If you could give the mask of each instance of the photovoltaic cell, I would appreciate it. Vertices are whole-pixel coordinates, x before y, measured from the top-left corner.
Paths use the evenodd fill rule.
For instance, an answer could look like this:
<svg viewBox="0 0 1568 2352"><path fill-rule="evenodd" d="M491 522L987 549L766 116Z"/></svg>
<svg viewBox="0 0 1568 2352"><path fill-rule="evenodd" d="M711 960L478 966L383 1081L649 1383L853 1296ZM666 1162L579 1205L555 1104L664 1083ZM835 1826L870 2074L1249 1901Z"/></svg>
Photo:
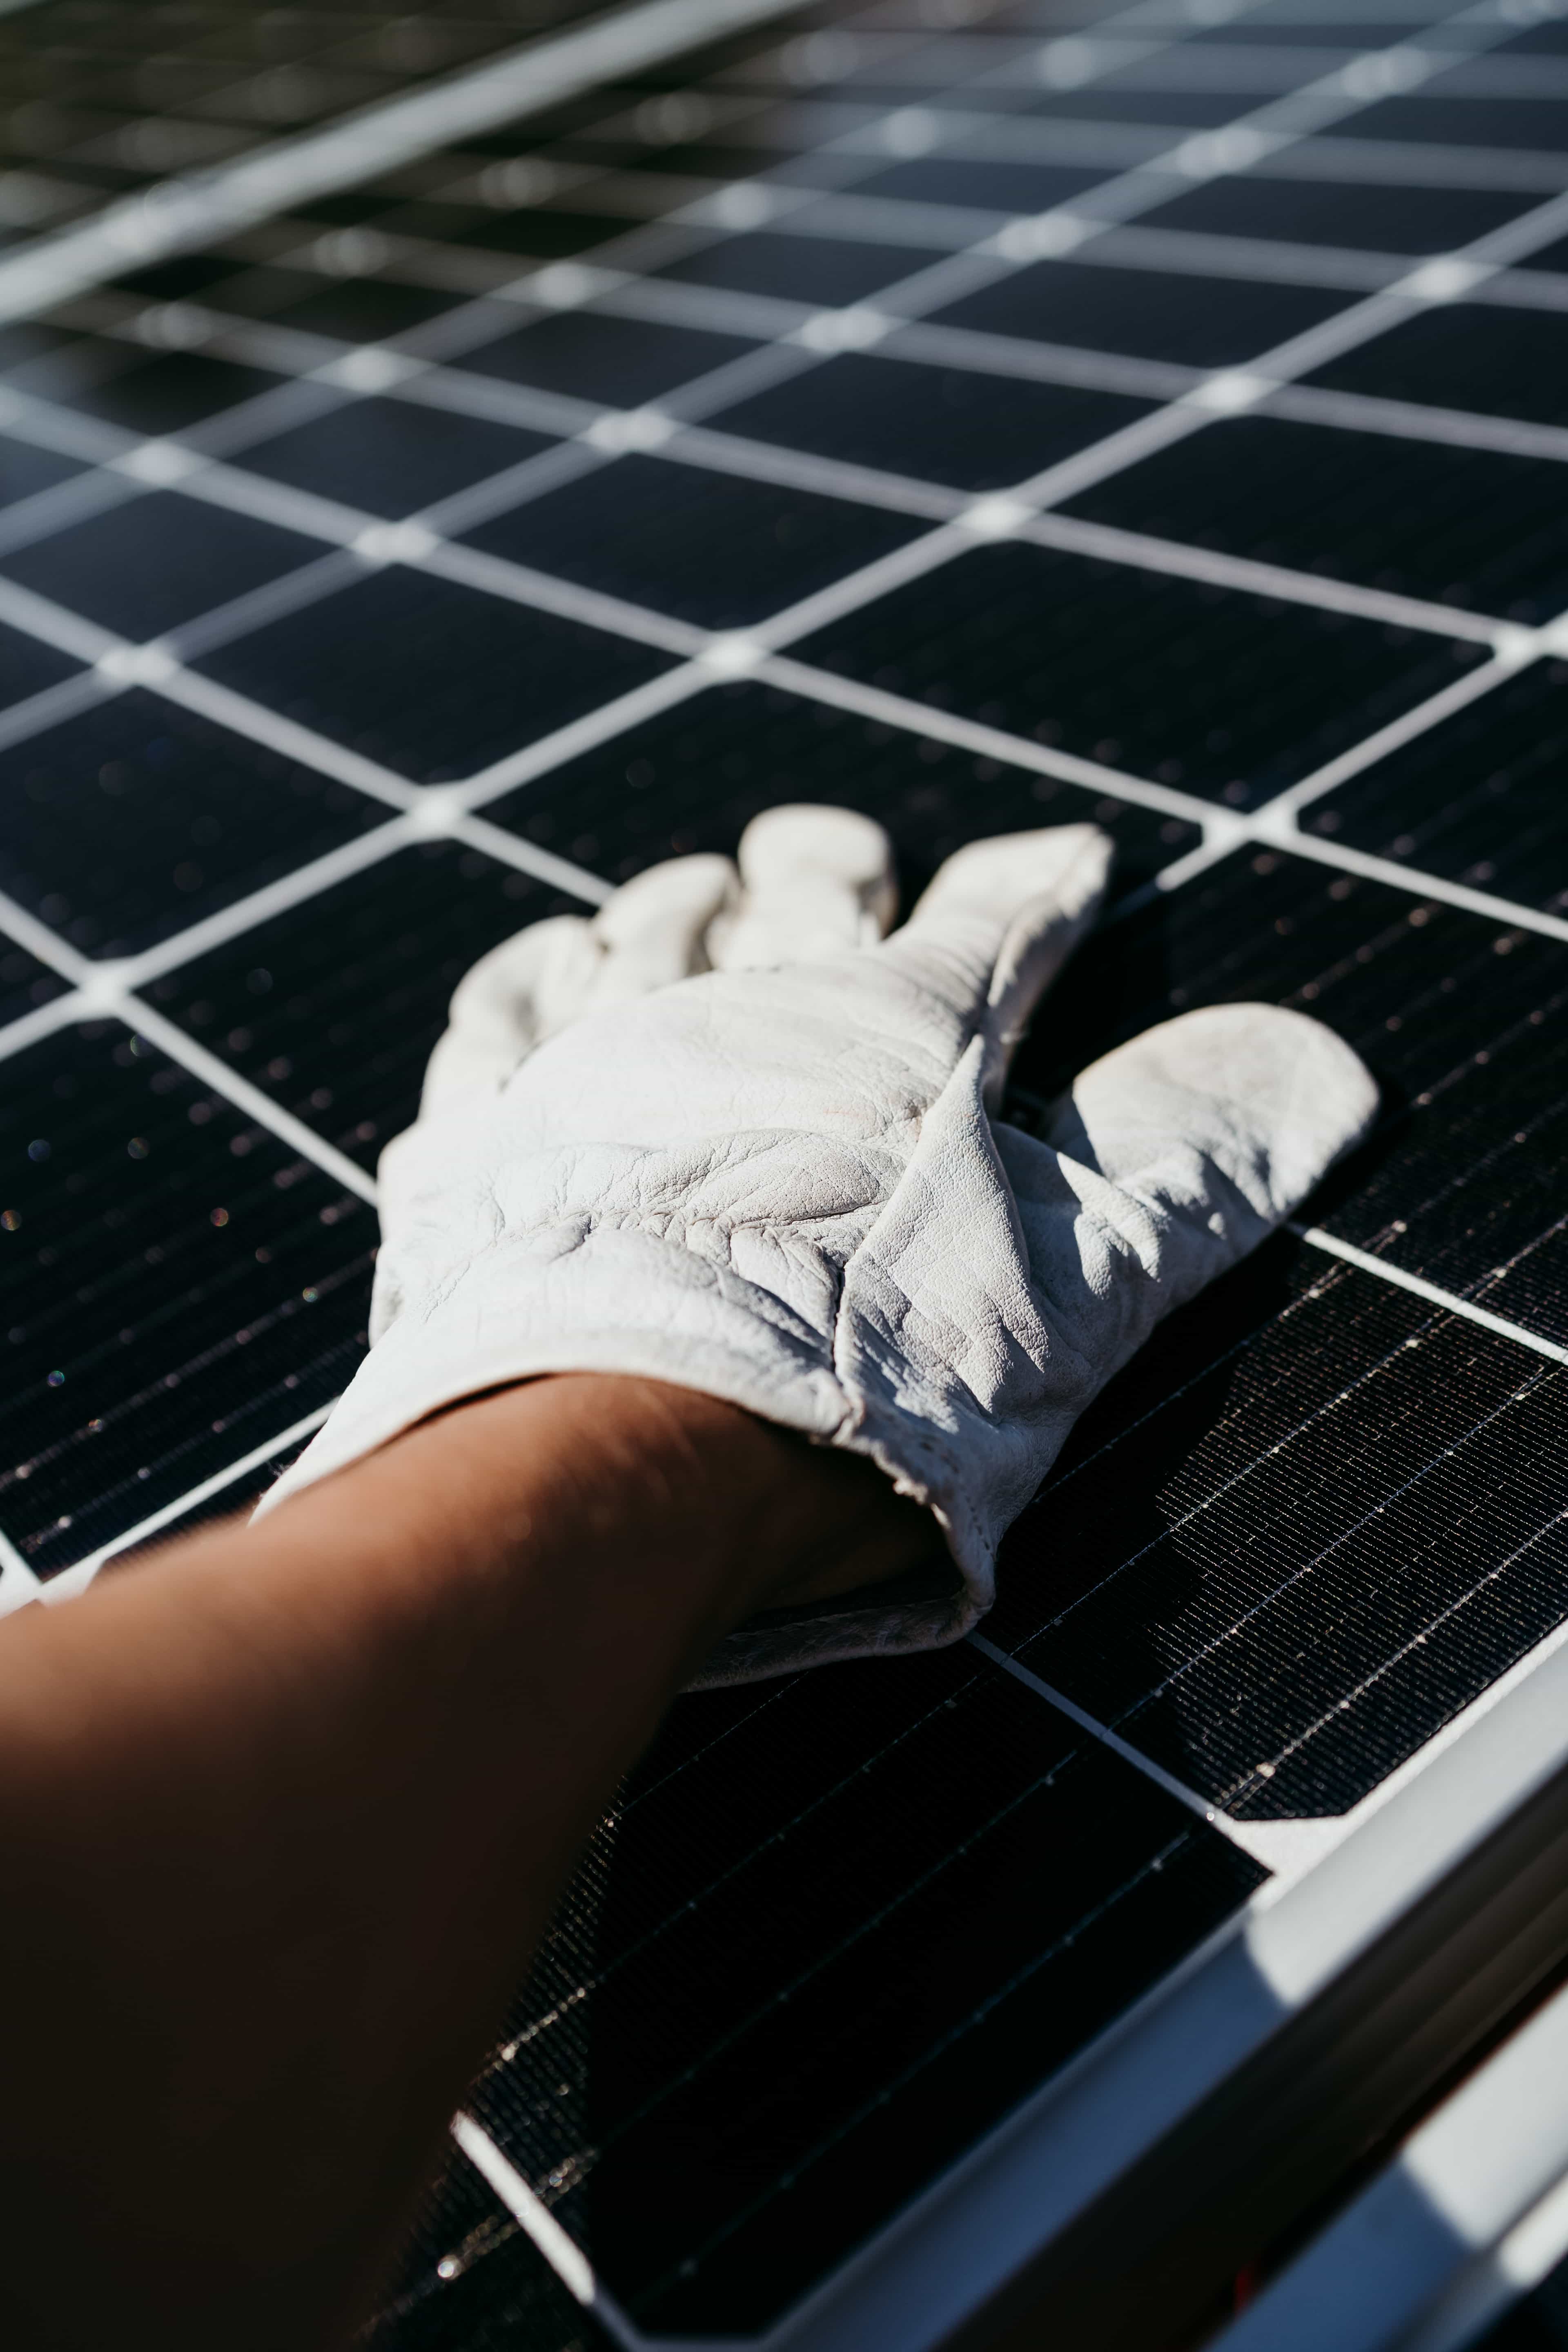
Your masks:
<svg viewBox="0 0 1568 2352"><path fill-rule="evenodd" d="M385 820L385 812L347 786L142 689L133 690L0 751L0 804L12 814L0 836L0 887L89 955L121 957L146 947Z"/></svg>
<svg viewBox="0 0 1568 2352"><path fill-rule="evenodd" d="M999 488L1032 475L1147 415L1151 404L1129 396L988 374L973 369L943 369L863 355L847 355L721 412L710 420L717 429L816 453L826 457L977 490Z"/></svg>
<svg viewBox="0 0 1568 2352"><path fill-rule="evenodd" d="M319 544L270 522L156 491L74 524L41 541L8 551L0 561L3 575L137 642L159 636L183 622L268 583L319 555Z"/></svg>
<svg viewBox="0 0 1568 2352"><path fill-rule="evenodd" d="M508 2053L477 2087L476 2109L644 2323L664 2333L755 2330L1155 1978L1260 1880L1258 1866L1156 1787L970 1652L881 1666L848 1666L749 1696L742 1720L673 1773L670 1763L741 1710L728 1695L685 1700L594 1846L509 2028Z"/></svg>
<svg viewBox="0 0 1568 2352"><path fill-rule="evenodd" d="M1304 775L1449 682L1477 657L1477 650L1379 625L1037 547L1015 545L982 549L830 625L796 650L828 669L1035 740L1237 806L1247 806Z"/></svg>
<svg viewBox="0 0 1568 2352"><path fill-rule="evenodd" d="M621 406L641 404L744 354L752 347L744 339L674 325L637 322L591 312L569 312L558 317L539 319L464 354L463 364L468 370L543 389Z"/></svg>
<svg viewBox="0 0 1568 2352"><path fill-rule="evenodd" d="M894 838L906 907L946 856L971 837L1088 819L1110 827L1118 841L1118 887L1134 887L1199 842L1198 829L1189 822L1148 811L775 688L740 683L713 688L490 804L489 816L530 841L620 882L657 859L698 851L732 852L746 824L763 809L789 800L826 798L876 816Z"/></svg>
<svg viewBox="0 0 1568 2352"><path fill-rule="evenodd" d="M764 618L904 543L923 528L920 521L806 490L677 467L657 457L629 456L569 487L548 493L463 534L479 549L707 627L725 630Z"/></svg>
<svg viewBox="0 0 1568 2352"><path fill-rule="evenodd" d="M432 504L552 446L549 436L477 418L458 416L415 403L371 400L348 404L246 449L246 466L283 483L380 514L398 518Z"/></svg>
<svg viewBox="0 0 1568 2352"><path fill-rule="evenodd" d="M1483 700L1428 731L1310 804L1301 821L1310 833L1556 913L1568 908L1568 812L1563 791L1563 762L1568 757L1568 667L1549 660L1531 667Z"/></svg>
<svg viewBox="0 0 1568 2352"><path fill-rule="evenodd" d="M1568 393L1563 367L1568 360L1568 318L1555 312L1478 305L1418 313L1372 341L1331 362L1309 376L1308 383L1384 398L1557 425L1568 422Z"/></svg>
<svg viewBox="0 0 1568 2352"><path fill-rule="evenodd" d="M458 982L478 958L526 924L562 911L588 909L476 851L446 842L430 842L400 851L303 904L249 929L238 940L151 983L150 1000L331 1142L373 1170L381 1148L415 1118L426 1063L445 1024L447 1003Z"/></svg>
<svg viewBox="0 0 1568 2352"><path fill-rule="evenodd" d="M1527 209L1532 200L1528 194L1441 185L1388 185L1373 182L1336 184L1237 174L1184 193L1142 216L1147 226L1415 255L1443 251L1480 237Z"/></svg>
<svg viewBox="0 0 1568 2352"><path fill-rule="evenodd" d="M1529 621L1545 619L1568 598L1563 519L1568 505L1568 470L1561 463L1265 418L1243 418L1217 425L1068 502L1067 511L1156 536L1210 546L1297 570L1331 574L1408 595Z"/></svg>
<svg viewBox="0 0 1568 2352"><path fill-rule="evenodd" d="M1336 16L1319 0L1268 0L1215 26L1032 0L971 16L891 3L805 14L319 197L0 331L0 1253L11 1268L0 1532L42 1579L252 1503L349 1375L363 1345L374 1228L363 1178L408 1117L455 980L496 940L674 854L733 847L750 816L780 800L825 799L875 814L894 835L905 902L972 837L1089 817L1116 836L1113 908L1021 1057L1008 1114L1026 1125L1094 1054L1191 1005L1261 999L1315 1013L1364 1054L1384 1091L1377 1130L1284 1236L1172 1321L1090 1410L1003 1555L993 1661L973 1648L684 1698L598 1830L470 2105L641 2328L742 2337L772 2324L1248 1901L1279 1823L1350 1812L1568 1615L1562 1391L1567 975L1556 639L1521 636L1561 609L1558 357L1568 276L1555 183L1562 27ZM546 16L468 0L405 14L99 8L101 57L54 38L76 0L42 0L0 24L0 57L48 58L49 153L0 154L0 211L52 174L20 236L160 172L198 135L239 147L512 42ZM379 2352L605 2352L608 2340L464 2158L429 2194L366 2339ZM1269 414L1230 415L1265 354L1345 313L1337 349ZM1416 260L1513 223L1510 268L1477 284L1447 266L1373 314L1355 306ZM826 588L838 601L772 670L728 639ZM1031 526L1020 485L1084 455L1064 517ZM132 688L82 622L168 643ZM343 541L458 494L447 529ZM1003 493L959 536L924 542L970 492ZM1279 98L1268 156L1224 130ZM1051 1688L1129 1744L1116 1753L1050 1700Z"/></svg>
<svg viewBox="0 0 1568 2352"><path fill-rule="evenodd" d="M658 673L668 656L578 622L493 598L466 586L395 565L348 587L324 605L311 605L208 654L198 666L223 683L423 784L467 775Z"/></svg>
<svg viewBox="0 0 1568 2352"><path fill-rule="evenodd" d="M22 701L62 681L79 669L79 665L64 654L0 622L0 709Z"/></svg>
<svg viewBox="0 0 1568 2352"><path fill-rule="evenodd" d="M1310 286L1253 281L1055 261L1037 263L958 299L935 314L942 324L1211 367L1233 365L1320 323L1343 306L1344 296Z"/></svg>
<svg viewBox="0 0 1568 2352"><path fill-rule="evenodd" d="M6 1197L0 1222L8 1265L5 1406L8 1462L0 1474L0 1527L37 1574L47 1576L175 1497L335 1393L362 1348L375 1227L366 1206L117 1023L92 1023L45 1041L10 1061L0 1120Z"/></svg>
<svg viewBox="0 0 1568 2352"><path fill-rule="evenodd" d="M1560 1472L1568 1391L1561 1368L1358 1272L1274 1246L1162 1329L1135 1365L1085 1416L1038 1499L1010 1533L991 1634L1040 1676L1238 1819L1338 1814L1355 1803L1568 1615L1568 1533Z"/></svg>

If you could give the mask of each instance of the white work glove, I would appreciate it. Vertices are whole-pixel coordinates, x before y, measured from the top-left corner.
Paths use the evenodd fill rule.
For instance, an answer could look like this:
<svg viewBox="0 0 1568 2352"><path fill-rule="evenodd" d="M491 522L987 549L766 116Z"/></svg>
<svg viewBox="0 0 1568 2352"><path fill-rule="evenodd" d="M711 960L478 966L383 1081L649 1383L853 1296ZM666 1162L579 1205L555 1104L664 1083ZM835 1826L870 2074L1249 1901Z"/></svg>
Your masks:
<svg viewBox="0 0 1568 2352"><path fill-rule="evenodd" d="M1157 1322L1258 1244L1371 1122L1377 1089L1353 1051L1311 1019L1264 1005L1226 1005L1184 1014L1111 1053L1082 1073L1036 1139L994 1118L1009 1058L1040 995L1096 916L1111 844L1082 824L974 843L946 862L900 930L883 940L894 906L890 850L879 827L844 810L805 807L771 810L747 828L738 860L691 856L644 872L590 920L564 917L532 927L487 957L462 981L428 1072L419 1119L381 1158L383 1233L368 1357L310 1447L268 1496L268 1508L460 1397L542 1373L587 1370L647 1375L713 1394L816 1440L864 1454L940 1519L957 1570L950 1584L769 1613L729 1638L702 1679L742 1680L823 1659L921 1648L958 1638L990 1606L999 1538L1037 1489L1076 1419Z"/></svg>

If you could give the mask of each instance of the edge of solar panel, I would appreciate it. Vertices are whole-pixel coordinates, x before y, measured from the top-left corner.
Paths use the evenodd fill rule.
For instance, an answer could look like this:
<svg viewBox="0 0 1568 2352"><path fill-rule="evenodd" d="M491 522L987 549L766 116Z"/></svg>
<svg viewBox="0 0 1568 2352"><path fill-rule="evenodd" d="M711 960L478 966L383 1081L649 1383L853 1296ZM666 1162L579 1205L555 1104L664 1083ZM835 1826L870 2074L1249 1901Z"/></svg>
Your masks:
<svg viewBox="0 0 1568 2352"><path fill-rule="evenodd" d="M1507 2036L1469 2078L1446 2098L1344 2208L1274 2275L1243 2313L1213 2340L1211 2352L1551 2352L1568 2342L1568 2116L1561 2094L1568 2051L1568 1990L1559 1990Z"/></svg>
<svg viewBox="0 0 1568 2352"><path fill-rule="evenodd" d="M1279 1876L768 2331L750 2337L690 2337L642 2332L595 2280L591 2309L626 2347L747 2345L774 2352L895 2352L979 2344L1048 2295L1052 2347L1069 2352L1116 2343L1131 2312L1176 2326L1184 2303L1196 2305L1451 2064L1454 2047L1486 2032L1555 1961L1568 1941L1568 1645L1552 1637L1433 1748L1333 1850L1296 1874ZM525 2193L513 2210L545 2238L553 2226Z"/></svg>

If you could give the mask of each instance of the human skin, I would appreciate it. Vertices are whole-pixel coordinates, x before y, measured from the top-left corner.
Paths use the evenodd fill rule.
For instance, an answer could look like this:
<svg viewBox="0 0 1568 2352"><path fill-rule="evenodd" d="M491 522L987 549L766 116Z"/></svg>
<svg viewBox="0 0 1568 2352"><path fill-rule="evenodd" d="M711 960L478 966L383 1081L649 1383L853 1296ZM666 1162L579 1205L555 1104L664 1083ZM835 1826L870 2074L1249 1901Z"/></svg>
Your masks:
<svg viewBox="0 0 1568 2352"><path fill-rule="evenodd" d="M31 1606L0 1625L0 1884L5 1887L6 2005L0 2027L0 2341L27 2352L100 2352L107 2343L173 2352L309 2352L341 2345L364 2313L468 2081L483 2058L583 1843L667 1707L718 1637L757 1608L825 1596L942 1556L936 1524L863 1459L823 1449L709 1397L633 1377L562 1374L449 1410L248 1527L237 1521L160 1549L64 1607Z"/></svg>

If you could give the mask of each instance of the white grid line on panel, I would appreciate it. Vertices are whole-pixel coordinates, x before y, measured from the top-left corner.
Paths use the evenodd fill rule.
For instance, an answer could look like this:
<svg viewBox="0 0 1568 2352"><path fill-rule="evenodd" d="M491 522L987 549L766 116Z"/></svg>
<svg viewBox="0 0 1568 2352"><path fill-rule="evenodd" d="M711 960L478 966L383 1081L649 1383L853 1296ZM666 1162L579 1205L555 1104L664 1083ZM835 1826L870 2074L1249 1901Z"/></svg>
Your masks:
<svg viewBox="0 0 1568 2352"><path fill-rule="evenodd" d="M1533 1333L1462 1297L1429 1282L1317 1227L1307 1227L1292 1221L1289 1229L1310 1246L1408 1292L1459 1318L1519 1344L1559 1364L1568 1364L1568 1349Z"/></svg>
<svg viewBox="0 0 1568 2352"><path fill-rule="evenodd" d="M643 2339L598 2281L591 2263L485 2129L469 2113L460 2111L449 2126L455 2142L540 2252L571 2294L627 2352L637 2352Z"/></svg>

